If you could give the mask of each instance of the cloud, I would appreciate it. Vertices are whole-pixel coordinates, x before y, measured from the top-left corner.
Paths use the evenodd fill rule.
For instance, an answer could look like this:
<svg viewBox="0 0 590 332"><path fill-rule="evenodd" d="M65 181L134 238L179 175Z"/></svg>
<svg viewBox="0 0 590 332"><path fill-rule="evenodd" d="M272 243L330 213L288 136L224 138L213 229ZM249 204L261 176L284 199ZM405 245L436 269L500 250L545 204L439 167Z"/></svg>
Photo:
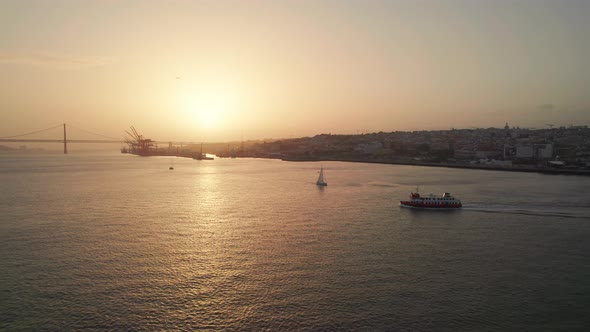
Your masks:
<svg viewBox="0 0 590 332"><path fill-rule="evenodd" d="M8 52L0 50L0 65L7 65L30 66L57 69L79 69L106 65L114 62L114 58L100 56L78 55L38 52Z"/></svg>

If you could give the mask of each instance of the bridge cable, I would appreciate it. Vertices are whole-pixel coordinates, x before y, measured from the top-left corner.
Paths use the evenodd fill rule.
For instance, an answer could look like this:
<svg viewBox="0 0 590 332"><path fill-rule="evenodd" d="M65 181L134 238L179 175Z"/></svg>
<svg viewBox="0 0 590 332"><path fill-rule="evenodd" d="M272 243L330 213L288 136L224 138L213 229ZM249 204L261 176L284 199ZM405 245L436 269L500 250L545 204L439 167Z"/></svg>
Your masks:
<svg viewBox="0 0 590 332"><path fill-rule="evenodd" d="M0 137L0 139L6 139L20 137L34 134L39 133L53 129L64 126L62 125L64 124L61 124L48 128L31 132L23 134L16 135L10 136Z"/></svg>
<svg viewBox="0 0 590 332"><path fill-rule="evenodd" d="M119 138L115 138L108 136L96 133L74 126L70 124L66 124L67 127L71 127L84 132L90 134L113 140L122 141L124 141L123 140Z"/></svg>

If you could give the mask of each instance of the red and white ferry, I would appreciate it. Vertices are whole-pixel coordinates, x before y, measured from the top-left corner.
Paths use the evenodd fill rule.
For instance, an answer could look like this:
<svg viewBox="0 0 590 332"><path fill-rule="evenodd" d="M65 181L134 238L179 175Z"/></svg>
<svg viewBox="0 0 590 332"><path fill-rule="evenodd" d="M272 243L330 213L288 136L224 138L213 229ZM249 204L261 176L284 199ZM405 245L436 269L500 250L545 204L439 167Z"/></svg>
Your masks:
<svg viewBox="0 0 590 332"><path fill-rule="evenodd" d="M450 193L446 192L441 196L430 194L427 196L422 196L417 192L412 192L409 197L411 199L404 201L400 201L400 206L404 207L419 208L446 209L450 209L461 208L462 204L460 200L452 196Z"/></svg>

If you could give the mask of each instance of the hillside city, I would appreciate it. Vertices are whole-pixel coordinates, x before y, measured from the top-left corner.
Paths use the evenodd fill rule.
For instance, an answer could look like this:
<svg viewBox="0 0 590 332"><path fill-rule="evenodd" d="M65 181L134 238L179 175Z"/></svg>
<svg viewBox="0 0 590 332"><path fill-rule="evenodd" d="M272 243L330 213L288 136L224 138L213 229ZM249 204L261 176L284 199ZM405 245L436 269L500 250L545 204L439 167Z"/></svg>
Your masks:
<svg viewBox="0 0 590 332"><path fill-rule="evenodd" d="M308 137L259 142L236 143L233 147L219 148L214 152L221 157L246 157L279 158L286 160L342 160L393 163L409 163L483 165L495 167L546 167L572 169L590 169L590 129L586 126L553 127L542 129L529 129L509 126L507 122L503 128L452 129L448 130L403 132L405 131L384 132L356 135L340 135L324 134Z"/></svg>

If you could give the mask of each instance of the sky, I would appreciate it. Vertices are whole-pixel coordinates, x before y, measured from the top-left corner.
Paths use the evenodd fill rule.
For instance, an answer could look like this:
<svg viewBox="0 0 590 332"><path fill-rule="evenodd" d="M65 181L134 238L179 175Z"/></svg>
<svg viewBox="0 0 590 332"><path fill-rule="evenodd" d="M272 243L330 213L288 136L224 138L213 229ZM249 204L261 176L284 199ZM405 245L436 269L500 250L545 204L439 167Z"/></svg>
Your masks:
<svg viewBox="0 0 590 332"><path fill-rule="evenodd" d="M255 0L231 1L0 0L0 137L24 133L66 122L103 136L122 137L131 124L147 137L159 140L220 141L311 136L323 133L342 134L482 127L503 127L506 122L513 126L543 128L548 125L590 125L590 1L498 0L321 1L259 1Z"/></svg>

